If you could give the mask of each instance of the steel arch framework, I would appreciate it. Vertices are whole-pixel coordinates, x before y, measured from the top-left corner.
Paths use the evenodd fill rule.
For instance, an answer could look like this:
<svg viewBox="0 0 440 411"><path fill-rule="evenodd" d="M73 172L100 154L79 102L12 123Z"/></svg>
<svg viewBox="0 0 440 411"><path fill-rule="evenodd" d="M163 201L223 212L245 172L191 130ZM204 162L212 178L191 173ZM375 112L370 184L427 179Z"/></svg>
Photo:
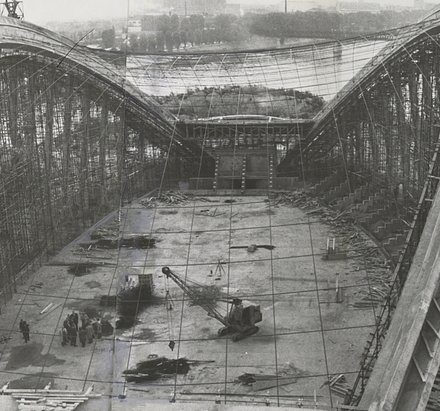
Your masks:
<svg viewBox="0 0 440 411"><path fill-rule="evenodd" d="M153 100L125 81L124 73L88 50L37 26L5 18L0 18L0 87L1 97L0 158L1 182L3 196L0 200L0 264L0 286L4 294L13 293L17 272L35 257L51 250L110 210L115 208L120 200L155 188L162 182L171 185L179 176L194 175L195 171L185 166L185 158L201 160L202 147L182 138L175 128L173 116L161 109ZM344 169L350 192L355 189L349 173L368 172L374 183L385 186L391 192L402 185L408 211L418 197L436 189L422 190L436 161L440 119L440 23L432 18L403 31L374 58L314 119L314 124L299 147L291 151L279 168L296 166L311 175L326 176L330 171ZM399 262L397 276L401 287L405 280L426 219L428 209L421 209L414 236ZM391 304L380 326L382 334L370 348L376 358L393 311Z"/></svg>
<svg viewBox="0 0 440 411"><path fill-rule="evenodd" d="M306 168L313 169L336 166L343 160L349 168L367 169L374 172L378 178L388 180L390 185L403 183L407 189L417 196L425 180L436 139L436 126L440 113L438 84L440 75L439 61L440 39L439 34L440 28L437 20L428 20L408 29L382 49L324 108L314 119L314 124L302 143L302 153ZM299 149L290 152L279 168L299 163Z"/></svg>
<svg viewBox="0 0 440 411"><path fill-rule="evenodd" d="M57 248L124 201L158 187L172 186L189 173L194 173L195 164L201 160L201 148L182 141L173 123L174 117L165 111L150 98L125 80L123 71L69 40L29 23L1 17L0 22L0 166L2 195L0 201L0 285L2 296L6 299L14 291L17 275L31 261Z"/></svg>

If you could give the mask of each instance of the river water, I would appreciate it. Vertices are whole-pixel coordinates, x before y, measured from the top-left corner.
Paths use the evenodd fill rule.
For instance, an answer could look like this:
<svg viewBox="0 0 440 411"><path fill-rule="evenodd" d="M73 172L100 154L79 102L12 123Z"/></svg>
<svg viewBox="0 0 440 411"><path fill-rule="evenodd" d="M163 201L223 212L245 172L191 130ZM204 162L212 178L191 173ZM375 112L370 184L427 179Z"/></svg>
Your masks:
<svg viewBox="0 0 440 411"><path fill-rule="evenodd" d="M358 41L318 44L289 49L241 53L193 55L177 55L131 56L127 63L127 78L146 93L156 96L184 93L191 90L209 87L248 86L250 85L278 89L293 89L310 92L329 100L376 54L386 45L386 41Z"/></svg>

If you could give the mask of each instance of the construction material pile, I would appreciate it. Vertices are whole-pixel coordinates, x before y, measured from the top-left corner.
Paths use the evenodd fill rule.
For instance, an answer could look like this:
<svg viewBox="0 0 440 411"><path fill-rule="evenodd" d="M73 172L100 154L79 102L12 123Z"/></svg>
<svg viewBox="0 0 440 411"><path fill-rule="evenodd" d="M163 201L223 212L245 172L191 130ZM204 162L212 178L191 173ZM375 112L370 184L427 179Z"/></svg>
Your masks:
<svg viewBox="0 0 440 411"><path fill-rule="evenodd" d="M112 237L117 237L119 236L120 224L118 219L114 219L111 223L103 227L100 227L95 230L91 233L91 239L94 240L98 240L107 238Z"/></svg>
<svg viewBox="0 0 440 411"><path fill-rule="evenodd" d="M319 204L317 200L311 198L305 191L301 190L289 192L282 192L274 193L270 201L271 206L285 205L303 208L319 207Z"/></svg>
<svg viewBox="0 0 440 411"><path fill-rule="evenodd" d="M116 230L114 227L108 227L104 228L100 228L94 231L91 235L92 241L80 244L81 247L85 250L90 250L91 248L112 249L117 249L123 247L142 249L147 249L154 248L157 240L148 234L126 234L121 236L119 232L119 226Z"/></svg>
<svg viewBox="0 0 440 411"><path fill-rule="evenodd" d="M157 196L150 197L139 202L146 208L153 208L159 203L170 205L177 205L185 203L191 199L191 195L189 195L173 191L169 191L162 193Z"/></svg>
<svg viewBox="0 0 440 411"><path fill-rule="evenodd" d="M159 357L137 363L135 368L122 371L128 383L129 382L153 381L169 375L182 374L187 374L190 369L190 364L195 364L196 362L187 360L186 358L173 359L169 359L165 357Z"/></svg>
<svg viewBox="0 0 440 411"><path fill-rule="evenodd" d="M328 383L330 387L331 392L345 399L346 397L350 395L351 391L351 387L347 382L345 377L343 374L339 374L332 377Z"/></svg>

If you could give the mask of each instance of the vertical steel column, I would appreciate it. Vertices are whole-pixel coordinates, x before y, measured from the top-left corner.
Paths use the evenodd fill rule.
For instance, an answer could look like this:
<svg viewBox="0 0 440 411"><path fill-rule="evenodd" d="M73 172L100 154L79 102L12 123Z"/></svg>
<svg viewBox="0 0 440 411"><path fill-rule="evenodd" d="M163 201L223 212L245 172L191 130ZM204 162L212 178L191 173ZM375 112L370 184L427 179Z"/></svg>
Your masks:
<svg viewBox="0 0 440 411"><path fill-rule="evenodd" d="M62 141L62 169L63 181L62 186L64 202L66 205L69 197L69 185L71 161L71 151L72 129L72 112L73 108L72 104L73 96L73 81L71 80L66 83L66 95L64 101L63 126Z"/></svg>
<svg viewBox="0 0 440 411"><path fill-rule="evenodd" d="M89 197L88 193L89 173L89 130L90 108L90 102L87 90L83 90L81 94L81 120L82 124L81 131L81 141L80 164L80 196L82 220L83 226L87 226L89 213Z"/></svg>
<svg viewBox="0 0 440 411"><path fill-rule="evenodd" d="M52 195L52 191L51 184L53 176L52 167L53 143L54 105L54 95L52 87L46 87L44 102L41 98L39 103L45 106L44 137L44 153L45 173L44 178L46 199L45 200L47 208L48 218L47 222L49 233L48 237L51 241L51 244L47 247L53 250L57 242L55 236L55 228L53 212ZM55 79L55 71L49 71L48 75Z"/></svg>
<svg viewBox="0 0 440 411"><path fill-rule="evenodd" d="M99 177L100 195L99 202L101 208L105 208L106 200L106 192L107 186L106 177L106 150L108 142L108 132L109 134L108 125L109 127L108 118L108 101L105 97L101 99L100 127L99 150Z"/></svg>

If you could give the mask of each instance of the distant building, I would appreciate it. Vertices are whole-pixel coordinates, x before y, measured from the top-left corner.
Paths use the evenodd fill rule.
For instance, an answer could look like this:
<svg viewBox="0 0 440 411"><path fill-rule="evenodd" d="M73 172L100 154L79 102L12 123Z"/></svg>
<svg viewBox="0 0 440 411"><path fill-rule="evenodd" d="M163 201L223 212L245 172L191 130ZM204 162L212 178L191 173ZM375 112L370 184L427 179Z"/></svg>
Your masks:
<svg viewBox="0 0 440 411"><path fill-rule="evenodd" d="M241 5L237 3L227 3L225 7L224 13L226 14L230 14L238 16L240 16L242 13Z"/></svg>
<svg viewBox="0 0 440 411"><path fill-rule="evenodd" d="M164 6L171 12L180 16L196 14L208 14L212 15L225 13L226 5L227 5L226 0L164 0Z"/></svg>
<svg viewBox="0 0 440 411"><path fill-rule="evenodd" d="M382 9L380 3L370 2L359 1L355 2L345 1L337 2L336 11L343 13L369 12L374 13L379 13Z"/></svg>
<svg viewBox="0 0 440 411"><path fill-rule="evenodd" d="M158 30L158 20L161 15L162 14L148 14L150 15L146 15L142 16L142 31L147 34L155 34Z"/></svg>
<svg viewBox="0 0 440 411"><path fill-rule="evenodd" d="M302 11L307 11L313 9L321 9L323 8L322 1L318 0L288 0L287 3L287 11L289 12ZM282 2L279 7L283 10L284 10L285 6L285 2Z"/></svg>
<svg viewBox="0 0 440 411"><path fill-rule="evenodd" d="M282 8L280 3L267 5L268 6L263 6L259 3L254 4L256 5L243 4L242 3L241 8L244 13L267 14L266 13L280 12L284 11L284 2Z"/></svg>
<svg viewBox="0 0 440 411"><path fill-rule="evenodd" d="M142 24L141 20L133 19L132 19L128 21L128 23L127 30L129 34L136 33L134 34L138 34L142 32Z"/></svg>

